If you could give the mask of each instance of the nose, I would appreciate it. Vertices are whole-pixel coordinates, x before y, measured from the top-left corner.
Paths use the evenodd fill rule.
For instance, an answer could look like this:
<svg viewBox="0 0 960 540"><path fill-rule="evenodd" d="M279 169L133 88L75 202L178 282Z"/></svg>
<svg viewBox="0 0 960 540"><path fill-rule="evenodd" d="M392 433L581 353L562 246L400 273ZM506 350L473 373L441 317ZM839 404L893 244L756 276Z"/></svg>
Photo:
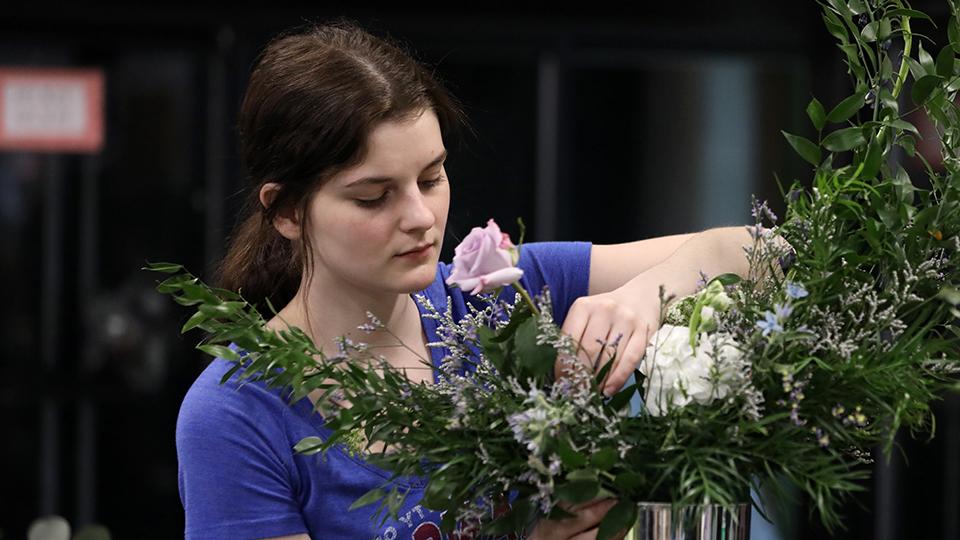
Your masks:
<svg viewBox="0 0 960 540"><path fill-rule="evenodd" d="M403 205L401 220L401 229L405 231L424 231L429 229L436 223L436 217L433 210L428 203L427 197L422 193L418 187L414 187L407 198L406 204Z"/></svg>

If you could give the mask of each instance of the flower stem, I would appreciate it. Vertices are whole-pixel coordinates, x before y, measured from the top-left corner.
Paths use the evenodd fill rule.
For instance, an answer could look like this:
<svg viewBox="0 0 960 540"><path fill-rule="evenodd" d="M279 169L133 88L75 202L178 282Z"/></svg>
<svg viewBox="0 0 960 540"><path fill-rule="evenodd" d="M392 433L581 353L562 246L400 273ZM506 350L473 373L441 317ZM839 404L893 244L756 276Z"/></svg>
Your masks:
<svg viewBox="0 0 960 540"><path fill-rule="evenodd" d="M539 316L540 314L539 310L526 290L521 286L519 281L510 284L515 287L515 288L521 295L528 305L534 315Z"/></svg>
<svg viewBox="0 0 960 540"><path fill-rule="evenodd" d="M901 63L892 91L892 96L895 101L898 97L909 72L909 65L907 60L910 56L912 47L912 32L910 28L910 17L901 17L901 26L903 34L904 45ZM877 136L877 140L882 150L887 132L887 125L880 126ZM883 119L885 122L891 119L889 115Z"/></svg>

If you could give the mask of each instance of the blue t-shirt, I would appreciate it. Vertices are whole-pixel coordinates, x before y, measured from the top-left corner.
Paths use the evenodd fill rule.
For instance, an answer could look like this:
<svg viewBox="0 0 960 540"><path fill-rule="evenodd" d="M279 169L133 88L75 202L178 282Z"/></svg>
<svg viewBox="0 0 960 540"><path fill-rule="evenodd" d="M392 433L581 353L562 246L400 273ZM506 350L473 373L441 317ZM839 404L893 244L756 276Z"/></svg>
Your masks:
<svg viewBox="0 0 960 540"><path fill-rule="evenodd" d="M220 379L233 364L218 357L204 370L186 394L179 413L176 432L179 489L186 516L185 536L189 539L251 539L308 533L313 540L328 539L415 540L444 538L438 527L442 516L419 505L425 485L423 478L402 478L395 483L410 491L397 520L388 519L383 525L371 518L377 504L348 511L352 502L390 477L388 472L334 447L324 455L307 456L295 453L292 446L307 436L327 437L330 433L307 397L292 405L285 400L280 389L267 389L262 382L250 382L240 387L232 380L221 386ZM531 294L539 293L544 285L549 285L556 323L561 324L573 300L588 293L591 243L587 242L546 242L523 244L518 264L524 271L521 283ZM446 309L449 296L452 313L458 319L468 313L466 302L474 297L444 283L453 268L449 263L439 263L435 281L423 292L441 313ZM437 342L436 320L421 318L428 342ZM433 362L438 366L446 351L430 347ZM504 298L513 299L512 288Z"/></svg>

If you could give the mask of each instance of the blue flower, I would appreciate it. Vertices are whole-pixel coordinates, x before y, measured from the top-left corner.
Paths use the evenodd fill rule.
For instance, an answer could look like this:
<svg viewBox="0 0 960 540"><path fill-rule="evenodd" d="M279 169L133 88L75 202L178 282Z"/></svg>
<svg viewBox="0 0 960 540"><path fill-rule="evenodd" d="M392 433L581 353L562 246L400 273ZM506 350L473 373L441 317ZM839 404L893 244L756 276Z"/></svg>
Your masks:
<svg viewBox="0 0 960 540"><path fill-rule="evenodd" d="M801 283L788 282L786 288L786 292L788 296L794 299L799 299L808 296L808 292Z"/></svg>
<svg viewBox="0 0 960 540"><path fill-rule="evenodd" d="M774 304L774 310L777 320L782 322L788 318L792 314L793 308L788 304Z"/></svg>
<svg viewBox="0 0 960 540"><path fill-rule="evenodd" d="M757 322L756 325L762 329L762 334L766 336L773 332L782 332L783 328L780 323L776 315L773 312L767 311L764 313L765 319Z"/></svg>

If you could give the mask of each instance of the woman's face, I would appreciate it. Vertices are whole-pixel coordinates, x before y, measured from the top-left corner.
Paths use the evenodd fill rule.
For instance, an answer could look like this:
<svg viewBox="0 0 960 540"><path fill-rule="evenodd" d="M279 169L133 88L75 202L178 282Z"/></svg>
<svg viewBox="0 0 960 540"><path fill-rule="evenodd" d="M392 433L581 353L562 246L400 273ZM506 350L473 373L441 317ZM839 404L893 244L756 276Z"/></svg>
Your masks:
<svg viewBox="0 0 960 540"><path fill-rule="evenodd" d="M335 285L346 285L373 293L380 292L408 293L424 289L434 280L448 212L450 192L443 164L446 154L436 114L430 109L412 120L383 122L369 134L367 155L360 165L340 172L327 181L315 194L309 206L309 231L314 257L314 278Z"/></svg>

